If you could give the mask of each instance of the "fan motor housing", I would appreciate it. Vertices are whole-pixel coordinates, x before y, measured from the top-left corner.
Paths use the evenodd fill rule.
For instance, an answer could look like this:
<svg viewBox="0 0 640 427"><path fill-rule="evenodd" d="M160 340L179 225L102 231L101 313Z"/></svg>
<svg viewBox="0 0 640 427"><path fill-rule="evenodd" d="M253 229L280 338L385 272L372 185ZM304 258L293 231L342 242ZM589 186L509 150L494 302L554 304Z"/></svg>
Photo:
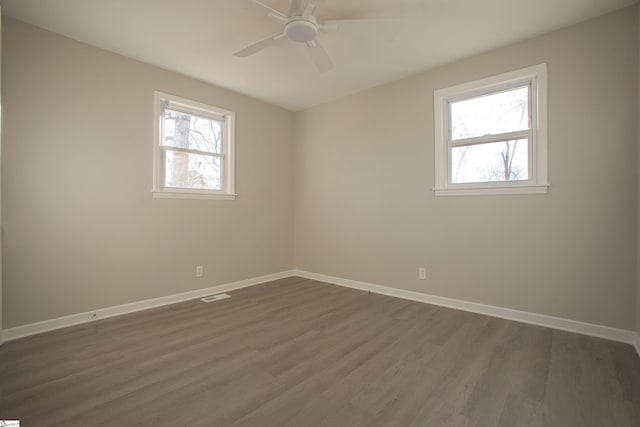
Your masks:
<svg viewBox="0 0 640 427"><path fill-rule="evenodd" d="M286 25L285 30L287 36L290 40L301 43L306 43L311 41L315 39L318 31L317 26L315 23L309 20L301 18L290 20Z"/></svg>

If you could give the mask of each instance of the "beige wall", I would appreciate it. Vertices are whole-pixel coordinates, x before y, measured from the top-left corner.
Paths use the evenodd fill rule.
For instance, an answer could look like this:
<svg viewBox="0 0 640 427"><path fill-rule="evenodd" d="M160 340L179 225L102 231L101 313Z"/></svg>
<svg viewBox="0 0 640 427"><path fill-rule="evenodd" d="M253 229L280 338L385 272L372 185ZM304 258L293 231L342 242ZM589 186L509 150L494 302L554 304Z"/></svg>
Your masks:
<svg viewBox="0 0 640 427"><path fill-rule="evenodd" d="M4 256L4 328L9 328L41 320L157 297L292 269L292 113L216 87L66 39L8 18L3 21L3 176ZM152 184L152 116L154 90L160 90L229 109L237 112L237 191L240 195L236 201L152 199L150 191ZM205 266L205 278L195 278L195 265Z"/></svg>
<svg viewBox="0 0 640 427"><path fill-rule="evenodd" d="M636 212L638 89L637 11L633 7L531 40L480 55L296 114L295 149L295 264L298 269L404 289L628 329L634 329L636 281ZM552 186L548 195L449 197L434 197L433 90L544 62L548 63L549 93L549 175ZM417 268L427 267L428 281L417 280Z"/></svg>
<svg viewBox="0 0 640 427"><path fill-rule="evenodd" d="M640 332L640 245L637 171L639 82L636 8L630 8L553 33L468 59L296 114L166 71L84 45L10 19L3 19L3 114L4 328L34 322L296 268L399 288L629 329L636 323ZM552 188L548 195L435 198L433 194L433 90L543 62L549 66L549 165ZM241 196L235 201L151 199L152 91L157 89L237 111L237 189ZM205 265L205 278L194 278L195 265ZM417 280L419 266L427 267L428 281Z"/></svg>

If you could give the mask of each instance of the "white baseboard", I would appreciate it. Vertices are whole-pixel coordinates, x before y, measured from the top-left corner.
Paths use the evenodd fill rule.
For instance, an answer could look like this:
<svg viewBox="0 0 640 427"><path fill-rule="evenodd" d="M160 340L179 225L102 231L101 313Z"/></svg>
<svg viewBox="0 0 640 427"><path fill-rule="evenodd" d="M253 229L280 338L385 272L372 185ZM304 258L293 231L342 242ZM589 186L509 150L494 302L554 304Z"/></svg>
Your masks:
<svg viewBox="0 0 640 427"><path fill-rule="evenodd" d="M299 270L290 270L197 290L100 309L20 326L3 330L0 342L13 340L24 337L70 326L175 303L256 285L292 276L297 276L355 289L441 306L562 330L632 344L640 356L640 335L633 331L615 328L567 319L499 307L394 288Z"/></svg>
<svg viewBox="0 0 640 427"><path fill-rule="evenodd" d="M449 298L362 282L299 270L295 270L295 275L328 283L389 296L467 311L541 326L592 336L635 345L640 356L640 338L634 331L621 329L556 317L505 308Z"/></svg>
<svg viewBox="0 0 640 427"><path fill-rule="evenodd" d="M130 303L52 319L2 330L2 341L9 341L24 337L70 326L143 310L203 297L209 295L247 287L292 276L294 275L294 271L290 270L225 284L167 296Z"/></svg>

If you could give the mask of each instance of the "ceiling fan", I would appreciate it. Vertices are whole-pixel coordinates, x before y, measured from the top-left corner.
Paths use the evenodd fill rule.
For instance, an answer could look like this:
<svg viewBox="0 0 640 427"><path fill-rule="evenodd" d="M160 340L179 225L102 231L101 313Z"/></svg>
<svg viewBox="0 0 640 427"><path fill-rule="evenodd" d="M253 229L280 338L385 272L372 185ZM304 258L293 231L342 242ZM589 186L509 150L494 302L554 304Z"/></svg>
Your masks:
<svg viewBox="0 0 640 427"><path fill-rule="evenodd" d="M246 57L254 54L264 49L270 45L285 38L291 41L299 43L304 43L309 49L311 58L319 71L324 72L333 68L333 64L328 54L317 39L318 31L333 30L338 29L338 23L343 22L348 20L330 20L319 23L315 15L316 4L311 1L307 2L305 7L301 11L296 9L297 0L291 0L289 11L285 14L265 4L258 0L251 0L256 4L269 11L268 16L278 21L284 25L283 30L257 42L233 54L239 57Z"/></svg>

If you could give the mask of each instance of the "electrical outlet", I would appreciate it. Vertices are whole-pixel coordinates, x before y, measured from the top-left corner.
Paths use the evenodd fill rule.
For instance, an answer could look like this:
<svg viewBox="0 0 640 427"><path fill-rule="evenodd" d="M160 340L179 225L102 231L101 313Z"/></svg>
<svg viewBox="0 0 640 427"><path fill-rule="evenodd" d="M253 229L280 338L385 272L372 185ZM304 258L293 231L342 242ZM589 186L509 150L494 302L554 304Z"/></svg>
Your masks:
<svg viewBox="0 0 640 427"><path fill-rule="evenodd" d="M418 276L420 280L426 280L426 268L422 267L421 266L418 270Z"/></svg>
<svg viewBox="0 0 640 427"><path fill-rule="evenodd" d="M204 273L203 266L196 266L196 277L203 277Z"/></svg>

